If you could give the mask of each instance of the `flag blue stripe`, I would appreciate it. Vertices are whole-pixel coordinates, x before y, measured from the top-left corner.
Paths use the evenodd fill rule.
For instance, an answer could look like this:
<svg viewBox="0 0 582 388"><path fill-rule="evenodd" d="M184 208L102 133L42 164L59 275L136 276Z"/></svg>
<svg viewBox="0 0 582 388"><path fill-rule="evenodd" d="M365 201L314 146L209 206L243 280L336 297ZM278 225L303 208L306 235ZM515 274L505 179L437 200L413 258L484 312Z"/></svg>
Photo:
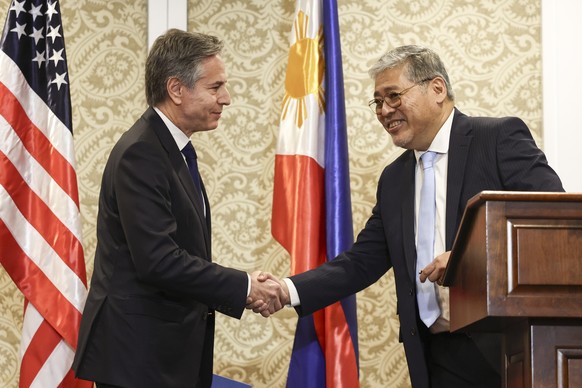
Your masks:
<svg viewBox="0 0 582 388"><path fill-rule="evenodd" d="M326 105L325 128L325 162L326 230L327 257L329 261L353 245L353 230L349 174L349 165L345 103L340 36L337 5L336 0L323 0L324 33L324 45L326 65L325 80L325 97ZM341 301L354 346L357 362L359 352L357 330L357 316L356 297L353 295Z"/></svg>
<svg viewBox="0 0 582 388"><path fill-rule="evenodd" d="M326 374L325 359L316 335L314 323L312 314L301 318L298 320L290 363L287 384L287 388L321 388L326 386Z"/></svg>
<svg viewBox="0 0 582 388"><path fill-rule="evenodd" d="M336 0L324 0L323 5L324 27L324 45L326 66L325 77L325 98L326 104L325 127L325 177L326 207L326 245L328 260L333 258L345 250L351 247L353 243L353 234L349 174L349 167L345 105L341 51Z"/></svg>

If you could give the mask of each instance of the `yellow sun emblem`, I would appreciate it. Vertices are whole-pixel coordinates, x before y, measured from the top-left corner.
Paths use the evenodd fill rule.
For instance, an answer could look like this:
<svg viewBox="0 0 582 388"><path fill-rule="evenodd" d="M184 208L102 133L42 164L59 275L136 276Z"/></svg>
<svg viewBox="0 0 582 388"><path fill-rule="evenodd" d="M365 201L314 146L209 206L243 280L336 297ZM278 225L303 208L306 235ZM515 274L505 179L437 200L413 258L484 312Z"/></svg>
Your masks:
<svg viewBox="0 0 582 388"><path fill-rule="evenodd" d="M283 101L283 112L282 117L284 120L289 111L291 99L297 100L296 121L298 127L302 127L303 123L307 116L305 97L311 94L317 95L320 112L324 111L324 101L323 80L325 65L323 50L323 28L321 25L319 31L317 38L307 38L307 29L309 18L310 17L300 10L294 22L295 32L295 43L289 48L289 59L286 73L285 86L285 95Z"/></svg>

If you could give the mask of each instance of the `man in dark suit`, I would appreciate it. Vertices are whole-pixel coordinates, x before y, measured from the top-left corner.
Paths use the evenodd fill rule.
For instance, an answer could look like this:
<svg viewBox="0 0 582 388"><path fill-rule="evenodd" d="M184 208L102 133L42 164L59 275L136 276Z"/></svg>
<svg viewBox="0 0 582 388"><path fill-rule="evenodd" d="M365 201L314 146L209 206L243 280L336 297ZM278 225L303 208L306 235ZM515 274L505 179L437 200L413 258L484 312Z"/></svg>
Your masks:
<svg viewBox="0 0 582 388"><path fill-rule="evenodd" d="M536 145L526 125L518 118L487 118L466 116L454 107L454 96L445 67L437 54L426 48L415 46L404 46L387 53L371 68L370 75L375 81L374 99L369 104L396 145L407 150L383 171L377 188L377 202L367 223L352 248L320 267L284 280L283 284L289 288L290 302L302 317L373 284L390 269L394 269L401 340L404 346L413 387L500 387L501 354L499 337L475 333L467 334L450 333L449 328L448 289L437 285L444 273L452 245L467 201L482 190L539 191L563 191L560 179L549 166L543 153ZM418 216L423 174L421 156L428 151L436 154L434 169L436 193L434 217L435 221L433 252L426 265L417 265L417 226L428 220ZM438 303L434 317L426 324L421 320L417 295L425 285L432 289ZM261 278L276 279L272 275L264 274Z"/></svg>
<svg viewBox="0 0 582 388"><path fill-rule="evenodd" d="M257 281L258 270L251 274L212 263L210 210L209 201L195 166L181 152L190 142L189 138L196 132L213 130L217 127L223 107L230 104L225 67L220 55L223 44L216 37L171 29L156 40L146 62L146 95L149 108L114 146L104 171L99 202L95 267L82 319L78 346L73 367L78 377L97 382L97 387L211 387L215 311L237 318L241 317L249 297L269 302L263 316L281 307L281 285L272 281L267 284Z"/></svg>

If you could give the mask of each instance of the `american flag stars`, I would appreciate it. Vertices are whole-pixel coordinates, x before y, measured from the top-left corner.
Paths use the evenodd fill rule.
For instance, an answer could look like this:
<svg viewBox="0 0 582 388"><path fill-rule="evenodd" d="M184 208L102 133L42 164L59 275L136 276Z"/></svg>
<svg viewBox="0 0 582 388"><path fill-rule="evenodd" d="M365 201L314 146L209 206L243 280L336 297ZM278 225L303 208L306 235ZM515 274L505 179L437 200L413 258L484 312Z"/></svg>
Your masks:
<svg viewBox="0 0 582 388"><path fill-rule="evenodd" d="M46 77L44 81L47 88L52 85L60 92L62 85L68 85L68 81L64 50L64 43L60 18L52 18L59 13L56 1L28 5L31 9L26 9L25 1L13 0L8 13L15 13L10 19L14 24L8 27L15 39L8 37L7 41L16 46L4 50L16 61L15 55L20 57L26 56L31 59L30 65L36 67L36 73L46 65L44 73ZM22 69L30 85L34 87L29 77L33 69ZM43 93L38 93L43 97Z"/></svg>

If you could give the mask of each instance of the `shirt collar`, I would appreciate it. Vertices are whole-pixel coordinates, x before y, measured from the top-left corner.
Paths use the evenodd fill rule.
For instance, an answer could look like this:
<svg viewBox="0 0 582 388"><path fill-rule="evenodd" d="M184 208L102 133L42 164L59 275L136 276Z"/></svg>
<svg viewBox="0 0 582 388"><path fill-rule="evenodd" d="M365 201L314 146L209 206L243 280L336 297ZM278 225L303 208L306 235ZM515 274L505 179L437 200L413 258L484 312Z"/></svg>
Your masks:
<svg viewBox="0 0 582 388"><path fill-rule="evenodd" d="M156 107L152 107L158 114L167 127L175 142L179 149L181 151L190 140L189 137L180 130L161 110Z"/></svg>
<svg viewBox="0 0 582 388"><path fill-rule="evenodd" d="M453 109L446 120L440 128L432 142L427 151L422 151L414 150L415 155L417 163L419 159L422 154L428 151L432 151L440 154L444 154L448 153L450 136L454 114L454 109Z"/></svg>

